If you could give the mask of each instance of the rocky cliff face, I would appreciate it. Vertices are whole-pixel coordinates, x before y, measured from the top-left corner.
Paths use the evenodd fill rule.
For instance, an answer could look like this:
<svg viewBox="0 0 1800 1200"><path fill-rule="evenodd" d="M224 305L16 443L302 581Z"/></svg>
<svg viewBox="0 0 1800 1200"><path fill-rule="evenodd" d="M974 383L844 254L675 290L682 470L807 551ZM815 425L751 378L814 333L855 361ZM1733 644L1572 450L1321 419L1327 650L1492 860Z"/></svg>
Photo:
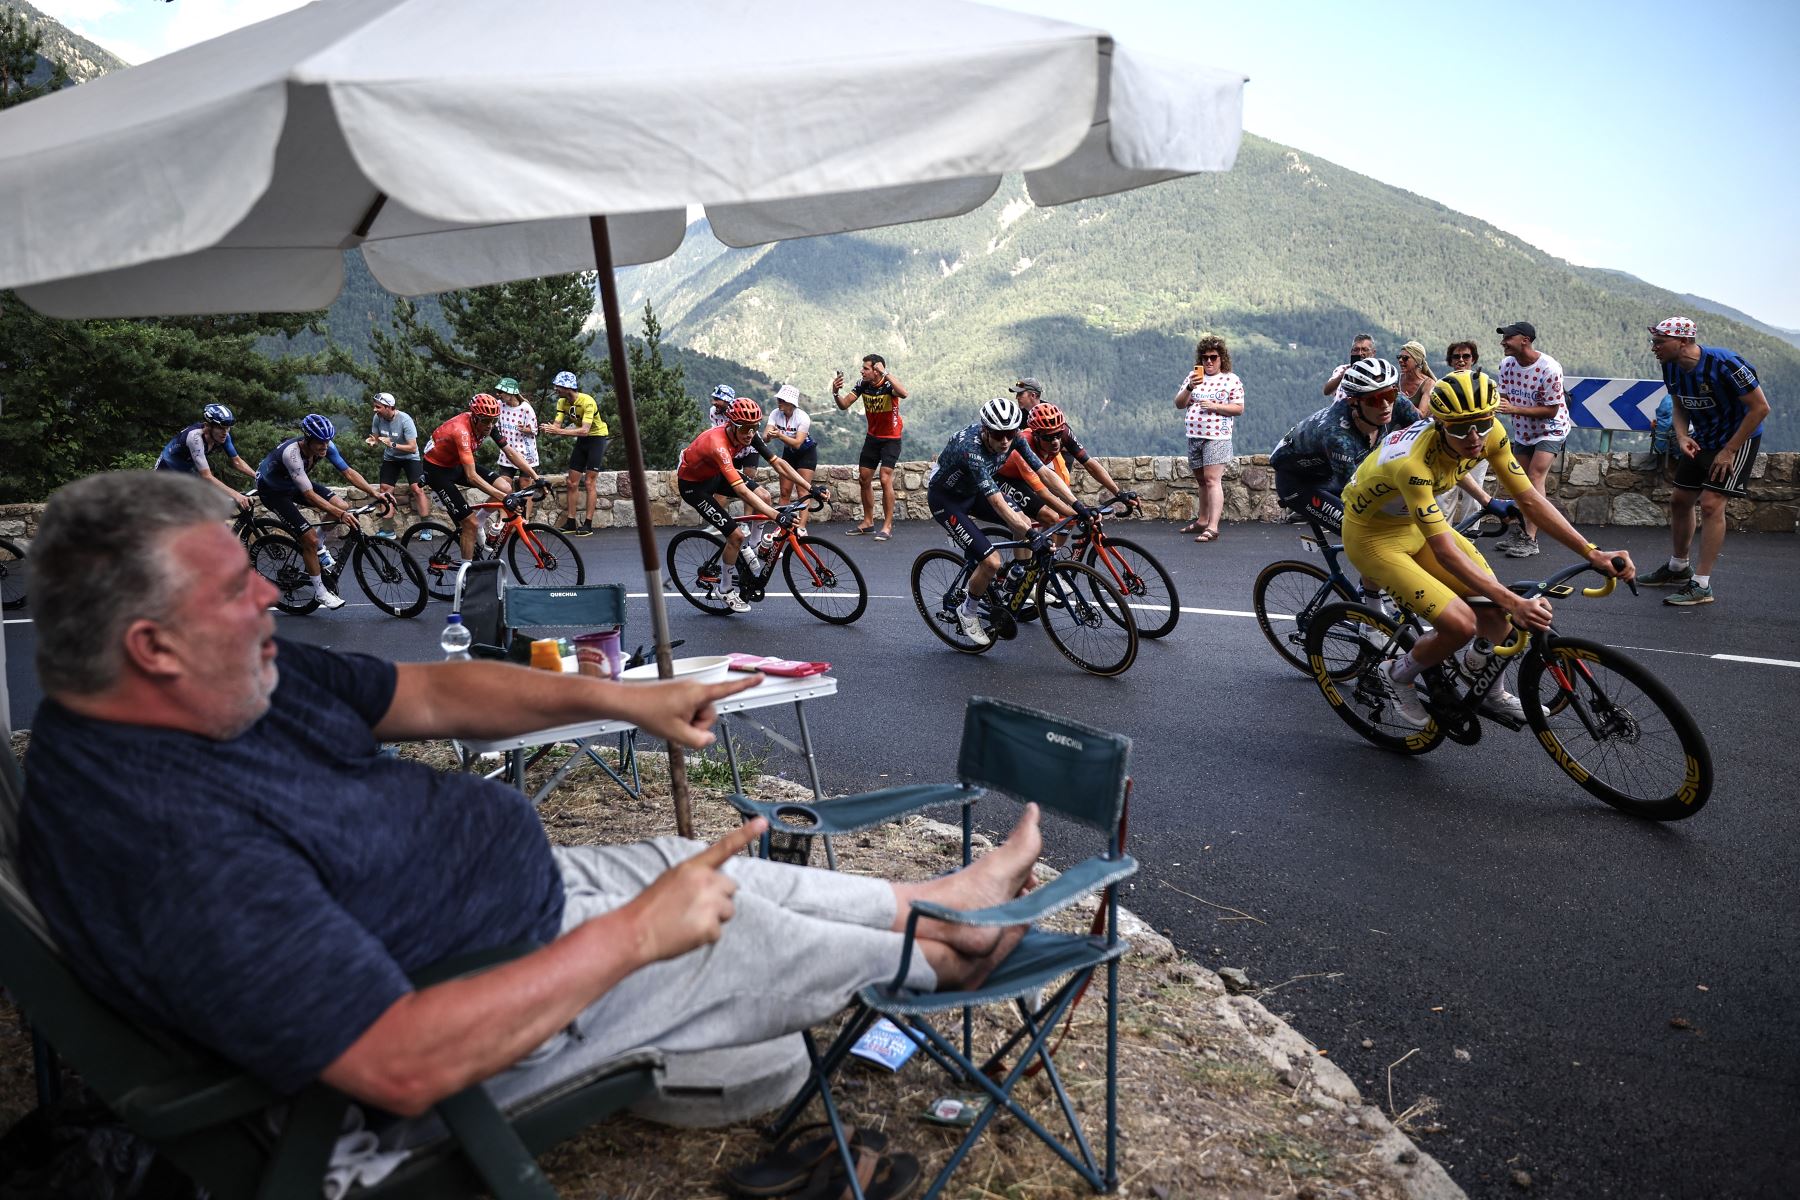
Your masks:
<svg viewBox="0 0 1800 1200"><path fill-rule="evenodd" d="M88 39L77 34L24 0L5 0L6 6L20 12L28 26L41 34L40 58L62 63L71 80L78 84L88 82L108 72L130 66L125 61ZM46 79L50 70L40 62L39 74Z"/></svg>

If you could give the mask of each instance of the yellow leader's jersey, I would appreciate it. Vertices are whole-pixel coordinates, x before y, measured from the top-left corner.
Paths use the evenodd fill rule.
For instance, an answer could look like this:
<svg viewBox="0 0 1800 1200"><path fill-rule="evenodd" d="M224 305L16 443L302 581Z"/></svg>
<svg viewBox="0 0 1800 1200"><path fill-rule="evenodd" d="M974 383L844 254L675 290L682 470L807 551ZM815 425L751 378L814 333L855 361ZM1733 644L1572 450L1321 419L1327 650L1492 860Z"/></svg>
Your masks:
<svg viewBox="0 0 1800 1200"><path fill-rule="evenodd" d="M1384 437L1376 450L1364 458L1342 495L1346 528L1354 524L1370 528L1416 523L1427 538L1453 528L1437 502L1437 495L1449 490L1484 458L1489 463L1492 476L1499 479L1514 498L1531 489L1531 483L1510 450L1509 439L1497 420L1489 431L1477 458L1460 458L1429 418Z"/></svg>

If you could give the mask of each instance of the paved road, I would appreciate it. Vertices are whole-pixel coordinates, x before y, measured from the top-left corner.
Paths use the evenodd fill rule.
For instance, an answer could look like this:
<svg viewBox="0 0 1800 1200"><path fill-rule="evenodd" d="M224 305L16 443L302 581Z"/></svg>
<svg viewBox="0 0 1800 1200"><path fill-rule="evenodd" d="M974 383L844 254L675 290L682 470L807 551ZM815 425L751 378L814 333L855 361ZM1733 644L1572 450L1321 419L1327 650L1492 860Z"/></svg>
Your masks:
<svg viewBox="0 0 1800 1200"><path fill-rule="evenodd" d="M1174 569L1189 612L1171 638L1147 645L1126 677L1101 681L1074 670L1032 629L979 660L948 652L924 631L907 595L906 571L918 550L939 540L915 524L884 545L835 535L865 569L875 598L857 626L826 628L780 597L730 621L700 616L674 597L671 618L689 653L733 648L833 661L843 691L815 715L827 785L843 791L950 772L964 696L991 693L1079 717L1135 738L1132 846L1144 864L1129 903L1206 963L1241 966L1271 991L1265 997L1385 1105L1388 1064L1418 1049L1391 1073L1395 1106L1437 1101L1424 1144L1474 1197L1513 1195L1512 1170L1530 1171L1538 1193L1571 1197L1793 1196L1800 1193L1800 932L1789 716L1800 709L1800 543L1790 536L1732 536L1718 577L1720 604L1689 612L1660 606L1657 593L1565 604L1562 628L1634 648L1677 689L1708 732L1720 779L1710 806L1690 822L1658 827L1628 820L1578 791L1529 740L1499 731L1474 749L1447 745L1420 760L1391 757L1362 744L1327 711L1311 683L1279 662L1245 612L1255 571L1296 548L1291 527L1229 527L1219 543L1197 547L1162 524L1131 531ZM366 605L281 623L284 635L407 658L436 657L437 604L418 622L392 621ZM642 583L628 533L604 533L582 544L592 577ZM36 702L30 625L7 623L14 723ZM1654 564L1666 534L1630 529L1607 537ZM627 643L649 637L642 599L632 603ZM1072 839L1053 830L1051 857L1072 855Z"/></svg>

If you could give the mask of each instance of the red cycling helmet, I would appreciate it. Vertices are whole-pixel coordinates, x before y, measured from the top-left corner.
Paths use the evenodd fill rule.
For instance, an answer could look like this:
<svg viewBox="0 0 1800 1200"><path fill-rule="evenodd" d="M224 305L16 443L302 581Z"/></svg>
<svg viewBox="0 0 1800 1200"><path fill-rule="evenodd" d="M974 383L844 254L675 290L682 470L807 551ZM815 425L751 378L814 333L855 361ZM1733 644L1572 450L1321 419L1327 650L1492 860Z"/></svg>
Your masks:
<svg viewBox="0 0 1800 1200"><path fill-rule="evenodd" d="M726 410L726 417L730 422L742 425L755 425L761 422L763 414L759 404L753 399L746 397L739 397L731 402Z"/></svg>
<svg viewBox="0 0 1800 1200"><path fill-rule="evenodd" d="M474 395L470 402L470 411L475 416L497 419L500 414L501 406L497 398L485 392Z"/></svg>
<svg viewBox="0 0 1800 1200"><path fill-rule="evenodd" d="M1066 431L1066 421L1063 413L1056 405L1046 402L1040 402L1030 409L1027 418L1027 424L1033 432L1048 434L1057 434Z"/></svg>

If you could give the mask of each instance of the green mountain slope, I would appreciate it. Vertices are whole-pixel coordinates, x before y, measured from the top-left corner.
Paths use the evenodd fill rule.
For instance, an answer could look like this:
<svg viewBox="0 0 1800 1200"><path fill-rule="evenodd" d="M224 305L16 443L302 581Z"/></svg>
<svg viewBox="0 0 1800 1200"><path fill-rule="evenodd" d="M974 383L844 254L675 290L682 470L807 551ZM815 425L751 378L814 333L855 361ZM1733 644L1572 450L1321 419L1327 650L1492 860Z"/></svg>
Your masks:
<svg viewBox="0 0 1800 1200"><path fill-rule="evenodd" d="M670 340L747 363L818 394L836 368L849 368L864 352L880 352L915 395L907 416L921 456L968 419L977 404L1023 374L1042 377L1090 446L1107 453L1171 452L1180 446L1180 424L1171 401L1201 331L1224 333L1249 396L1239 427L1239 451L1265 451L1295 421L1321 403L1320 384L1356 332L1369 331L1389 358L1403 341L1417 337L1435 360L1452 339L1476 339L1490 370L1499 355L1496 325L1529 319L1570 375L1656 377L1644 327L1693 303L1624 275L1577 268L1465 214L1260 138L1246 136L1235 170L1053 209L1029 207L1020 180L1008 179L983 209L946 221L741 250L725 249L697 226L678 256L624 273L624 291L655 302ZM1727 319L1707 318L1708 340L1736 348L1759 366L1775 406L1765 443L1770 449L1800 447L1800 350L1775 337ZM850 414L830 419L837 441L854 442L859 421Z"/></svg>

